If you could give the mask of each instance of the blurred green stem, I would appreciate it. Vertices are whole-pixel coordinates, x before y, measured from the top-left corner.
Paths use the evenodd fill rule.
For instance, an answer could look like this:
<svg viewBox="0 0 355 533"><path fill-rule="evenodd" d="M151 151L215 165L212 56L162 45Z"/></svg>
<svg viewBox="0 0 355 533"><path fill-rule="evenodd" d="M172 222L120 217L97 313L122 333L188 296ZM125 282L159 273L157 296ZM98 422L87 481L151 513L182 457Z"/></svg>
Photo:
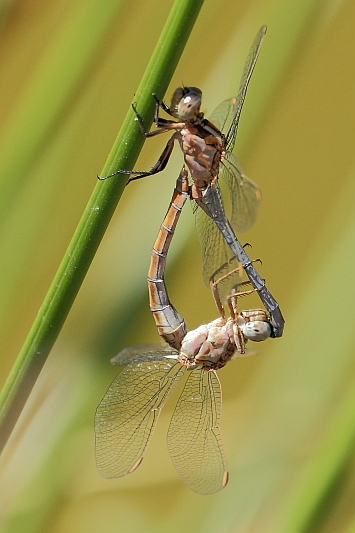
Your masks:
<svg viewBox="0 0 355 533"><path fill-rule="evenodd" d="M4 447L64 322L116 207L126 183L126 178L117 177L106 181L97 183L71 242L14 366L0 395L0 451ZM202 5L204 0L175 0L174 4L151 59L135 96L135 101L139 102L139 111L148 127L151 123L155 104L151 95L154 91L160 98L164 95ZM125 120L101 174L106 175L120 168L131 169L142 147L144 139L134 119L134 112L130 109Z"/></svg>
<svg viewBox="0 0 355 533"><path fill-rule="evenodd" d="M282 514L285 521L282 525L282 530L291 533L310 533L321 530L321 524L332 506L333 500L339 497L339 488L336 481L342 476L353 460L355 437L355 381L349 386L335 418L331 425L328 433L311 459L301 473Z"/></svg>

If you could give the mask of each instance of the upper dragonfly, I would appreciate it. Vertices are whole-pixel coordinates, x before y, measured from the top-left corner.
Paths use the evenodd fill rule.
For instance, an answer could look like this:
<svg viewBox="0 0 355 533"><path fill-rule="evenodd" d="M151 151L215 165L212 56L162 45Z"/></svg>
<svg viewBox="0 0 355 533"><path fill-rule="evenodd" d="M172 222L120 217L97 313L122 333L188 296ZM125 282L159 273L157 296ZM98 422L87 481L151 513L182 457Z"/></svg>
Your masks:
<svg viewBox="0 0 355 533"><path fill-rule="evenodd" d="M164 279L166 257L180 213L188 195L187 172L183 169L179 176L169 208L152 251L148 280L150 306L160 335L171 347L146 346L126 348L111 360L113 364L126 366L121 373L116 377L98 406L95 417L96 446L96 459L99 472L107 478L124 476L134 471L141 463L161 410L183 375L188 372L187 379L171 419L167 437L167 444L174 466L185 483L194 491L200 494L212 494L224 488L228 480L228 473L222 444L220 427L221 407L221 387L216 371L224 366L234 357L245 354L247 340L264 341L272 334L268 315L262 308L238 312L237 307L238 298L250 294L255 290L232 290L228 303L230 317L226 319L218 288L232 273L219 277L223 266L211 278L211 289L221 316L215 320L188 332L184 321L170 302Z"/></svg>
<svg viewBox="0 0 355 533"><path fill-rule="evenodd" d="M191 198L201 209L196 210L197 229L202 248L204 271L204 279L208 283L211 275L221 264L226 263L229 255L227 251L228 246L242 266L271 316L274 338L282 335L284 321L278 304L269 291L236 237L235 231L243 231L250 227L256 217L261 196L259 187L245 175L239 163L232 153L235 143L240 116L248 86L266 31L266 26L262 26L255 38L244 67L237 97L225 100L216 108L209 122L200 110L202 95L201 89L194 87L180 87L174 92L170 106L156 98L155 124L158 129L151 132L146 131L141 117L133 106L139 126L145 137L150 137L175 130L155 165L148 171L120 170L99 179L105 179L118 174L134 175L130 181L161 172L166 166L172 152L175 139L179 142L193 183L189 192ZM218 184L219 175L223 177L227 185L231 202L231 216L229 221L226 215ZM160 109L177 120L164 119L159 116Z"/></svg>

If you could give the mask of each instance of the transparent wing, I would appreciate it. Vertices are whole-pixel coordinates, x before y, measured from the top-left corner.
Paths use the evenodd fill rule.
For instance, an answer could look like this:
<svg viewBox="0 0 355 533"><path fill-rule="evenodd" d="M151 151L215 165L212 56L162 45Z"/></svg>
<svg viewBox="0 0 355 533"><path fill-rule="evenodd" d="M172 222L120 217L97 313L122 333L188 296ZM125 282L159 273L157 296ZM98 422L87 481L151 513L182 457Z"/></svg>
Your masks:
<svg viewBox="0 0 355 533"><path fill-rule="evenodd" d="M158 344L149 343L145 344L142 344L130 346L123 349L115 356L110 360L111 364L115 366L126 366L134 361L155 360L160 358L174 355L178 356L178 352L173 349L166 344Z"/></svg>
<svg viewBox="0 0 355 533"><path fill-rule="evenodd" d="M221 389L218 377L214 371L208 372L198 369L191 372L176 406L169 428L167 438L167 443L172 462L183 481L194 491L200 494L212 494L220 490L227 484L228 474L221 439L220 427L221 401Z"/></svg>
<svg viewBox="0 0 355 533"><path fill-rule="evenodd" d="M210 186L210 201L204 202L207 210L212 214L210 218L197 204L193 205L196 229L202 252L203 278L208 287L211 275L230 259L232 253L222 234L214 220L217 216L221 220L227 219L218 183ZM236 234L249 228L254 222L258 212L261 196L260 190L257 185L244 174L234 155L229 152L222 165L221 174L224 178L229 190L231 205L231 213L230 222ZM227 287L225 294L229 291Z"/></svg>
<svg viewBox="0 0 355 533"><path fill-rule="evenodd" d="M230 222L236 234L237 233L245 231L253 225L257 216L260 204L261 196L261 192L257 184L247 177L244 173L238 161L231 152L227 152L221 166L219 175L223 178L228 188L231 204L231 213Z"/></svg>
<svg viewBox="0 0 355 533"><path fill-rule="evenodd" d="M246 231L254 222L258 213L261 196L260 190L256 183L249 179L244 173L238 161L231 152L234 147L240 115L248 86L267 27L263 26L256 36L250 50L244 67L237 97L225 100L215 109L210 118L210 122L216 126L226 137L227 143L227 149L224 159L221 163L219 175L227 185L231 204L231 215L229 219L235 233ZM210 277L214 272L230 258L231 253L215 223L200 209L194 209L196 217L196 227L202 250L203 272L204 281L208 286ZM216 190L220 194L217 185Z"/></svg>
<svg viewBox="0 0 355 533"><path fill-rule="evenodd" d="M141 358L146 355L146 360L134 362L125 367L112 383L97 409L95 416L95 453L98 472L105 478L111 478L123 476L134 471L140 464L161 410L173 389L185 371L185 367L176 362L174 354L171 358L155 356L151 353L141 354Z"/></svg>
<svg viewBox="0 0 355 533"><path fill-rule="evenodd" d="M262 26L256 36L251 47L243 69L237 97L234 97L226 100L219 104L209 119L211 123L215 125L225 136L227 141L227 151L233 151L241 112L244 102L249 82L259 54L260 48L266 32L266 26Z"/></svg>
<svg viewBox="0 0 355 533"><path fill-rule="evenodd" d="M206 285L209 286L209 281L211 276L220 266L228 261L232 253L229 247L223 238L223 236L214 220L207 215L197 204L193 204L193 211L195 215L195 221L196 229L201 248L203 273L203 278Z"/></svg>
<svg viewBox="0 0 355 533"><path fill-rule="evenodd" d="M226 136L229 130L232 123L235 112L236 104L237 100L236 96L223 101L216 107L212 113L208 118L209 122L210 122L221 132Z"/></svg>

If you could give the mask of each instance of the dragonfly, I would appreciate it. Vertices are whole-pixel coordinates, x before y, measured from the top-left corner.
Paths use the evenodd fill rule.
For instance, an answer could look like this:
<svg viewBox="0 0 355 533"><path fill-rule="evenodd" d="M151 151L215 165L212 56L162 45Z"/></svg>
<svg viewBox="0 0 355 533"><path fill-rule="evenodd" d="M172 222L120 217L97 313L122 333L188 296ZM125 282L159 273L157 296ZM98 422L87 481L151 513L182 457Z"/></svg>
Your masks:
<svg viewBox="0 0 355 533"><path fill-rule="evenodd" d="M112 383L98 407L95 416L95 447L97 468L103 477L112 478L124 476L135 471L141 463L154 430L161 410L182 378L188 374L171 419L167 436L167 446L174 466L183 481L195 492L201 494L212 494L224 488L228 481L228 471L222 443L220 427L222 392L220 383L216 372L234 358L245 354L248 340L261 341L270 337L272 331L269 314L263 308L238 312L237 299L256 291L254 289L239 291L237 287L233 289L228 301L231 316L227 320L217 287L229 277L230 273L218 278L223 266L218 269L209 281L221 317L188 333L185 322L170 302L164 279L166 256L183 206L189 194L187 172L184 168L180 174L165 218L152 251L148 279L150 306L160 335L169 346L142 346L126 348L111 360L112 364L125 367Z"/></svg>
<svg viewBox="0 0 355 533"><path fill-rule="evenodd" d="M138 179L156 174L165 169L173 149L175 140L179 143L193 184L189 191L190 197L199 208L195 210L197 230L202 249L204 272L204 278L207 284L211 275L222 264L228 262L228 246L243 268L266 309L270 313L273 337L281 337L283 332L284 320L279 305L266 286L246 252L238 240L235 232L244 231L255 221L261 196L259 187L246 176L240 164L232 153L235 144L239 121L249 82L257 60L266 31L266 26L262 26L256 36L249 52L243 71L237 96L223 101L212 114L209 122L200 110L202 95L202 91L195 87L181 87L175 90L170 106L156 97L155 122L157 130L147 132L134 103L133 106L140 129L146 138L175 130L155 165L149 171L127 170L121 169L98 179L106 179L119 174L131 175L129 182ZM223 178L228 188L231 205L231 220L227 218L218 181L219 176ZM177 121L159 117L161 109Z"/></svg>

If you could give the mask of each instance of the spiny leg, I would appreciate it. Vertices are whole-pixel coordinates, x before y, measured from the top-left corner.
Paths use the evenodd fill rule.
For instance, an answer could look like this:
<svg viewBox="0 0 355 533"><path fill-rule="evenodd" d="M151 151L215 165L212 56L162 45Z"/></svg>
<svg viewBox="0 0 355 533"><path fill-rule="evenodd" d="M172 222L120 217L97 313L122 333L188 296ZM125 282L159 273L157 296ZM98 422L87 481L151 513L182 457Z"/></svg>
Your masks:
<svg viewBox="0 0 355 533"><path fill-rule="evenodd" d="M218 288L218 285L227 279L234 274L238 272L241 278L243 274L243 267L239 261L238 267L230 271L226 274L220 277L216 280L216 276L227 267L227 266L237 259L233 256L226 262L222 265L211 275L210 282L210 288L216 304L218 310L222 318L225 319L225 312L222 304L221 299ZM230 303L227 298L227 302L233 318L235 318L233 310L230 305ZM255 259L249 263L257 262L261 262L260 259ZM246 284L250 282L244 282L236 285ZM249 292L255 292L255 288ZM246 294L250 294L247 291ZM247 246L248 244L244 245Z"/></svg>
<svg viewBox="0 0 355 533"><path fill-rule="evenodd" d="M236 284L232 289L231 294L227 298L227 302L230 312L231 316L234 320L238 315L237 302L238 298L246 296L259 291L254 288L247 290L243 291L239 291L237 287L245 286L249 286L251 285L250 281L245 281Z"/></svg>
<svg viewBox="0 0 355 533"><path fill-rule="evenodd" d="M135 175L135 177L129 179L128 183L135 180L140 179L147 176L151 176L156 174L164 170L168 162L172 152L174 146L175 134L169 139L162 153L157 161L153 167L149 171L127 170L120 169L106 176L102 177L98 176L98 179L102 181L119 174L128 175Z"/></svg>
<svg viewBox="0 0 355 533"><path fill-rule="evenodd" d="M167 143L161 155L153 167L148 171L128 170L120 169L104 177L97 176L99 180L105 180L119 174L137 176L129 179L128 183L137 179L156 174L165 169L173 149L174 142L176 135L174 134ZM166 120L159 117L159 109L160 107L169 114L170 109L162 102L160 102L154 94L156 101L156 107L154 121L158 129L149 133L145 128L142 117L139 114L134 103L132 104L132 108L136 116L135 120L136 120L144 137L151 137L170 131L175 128L176 122L171 120Z"/></svg>

